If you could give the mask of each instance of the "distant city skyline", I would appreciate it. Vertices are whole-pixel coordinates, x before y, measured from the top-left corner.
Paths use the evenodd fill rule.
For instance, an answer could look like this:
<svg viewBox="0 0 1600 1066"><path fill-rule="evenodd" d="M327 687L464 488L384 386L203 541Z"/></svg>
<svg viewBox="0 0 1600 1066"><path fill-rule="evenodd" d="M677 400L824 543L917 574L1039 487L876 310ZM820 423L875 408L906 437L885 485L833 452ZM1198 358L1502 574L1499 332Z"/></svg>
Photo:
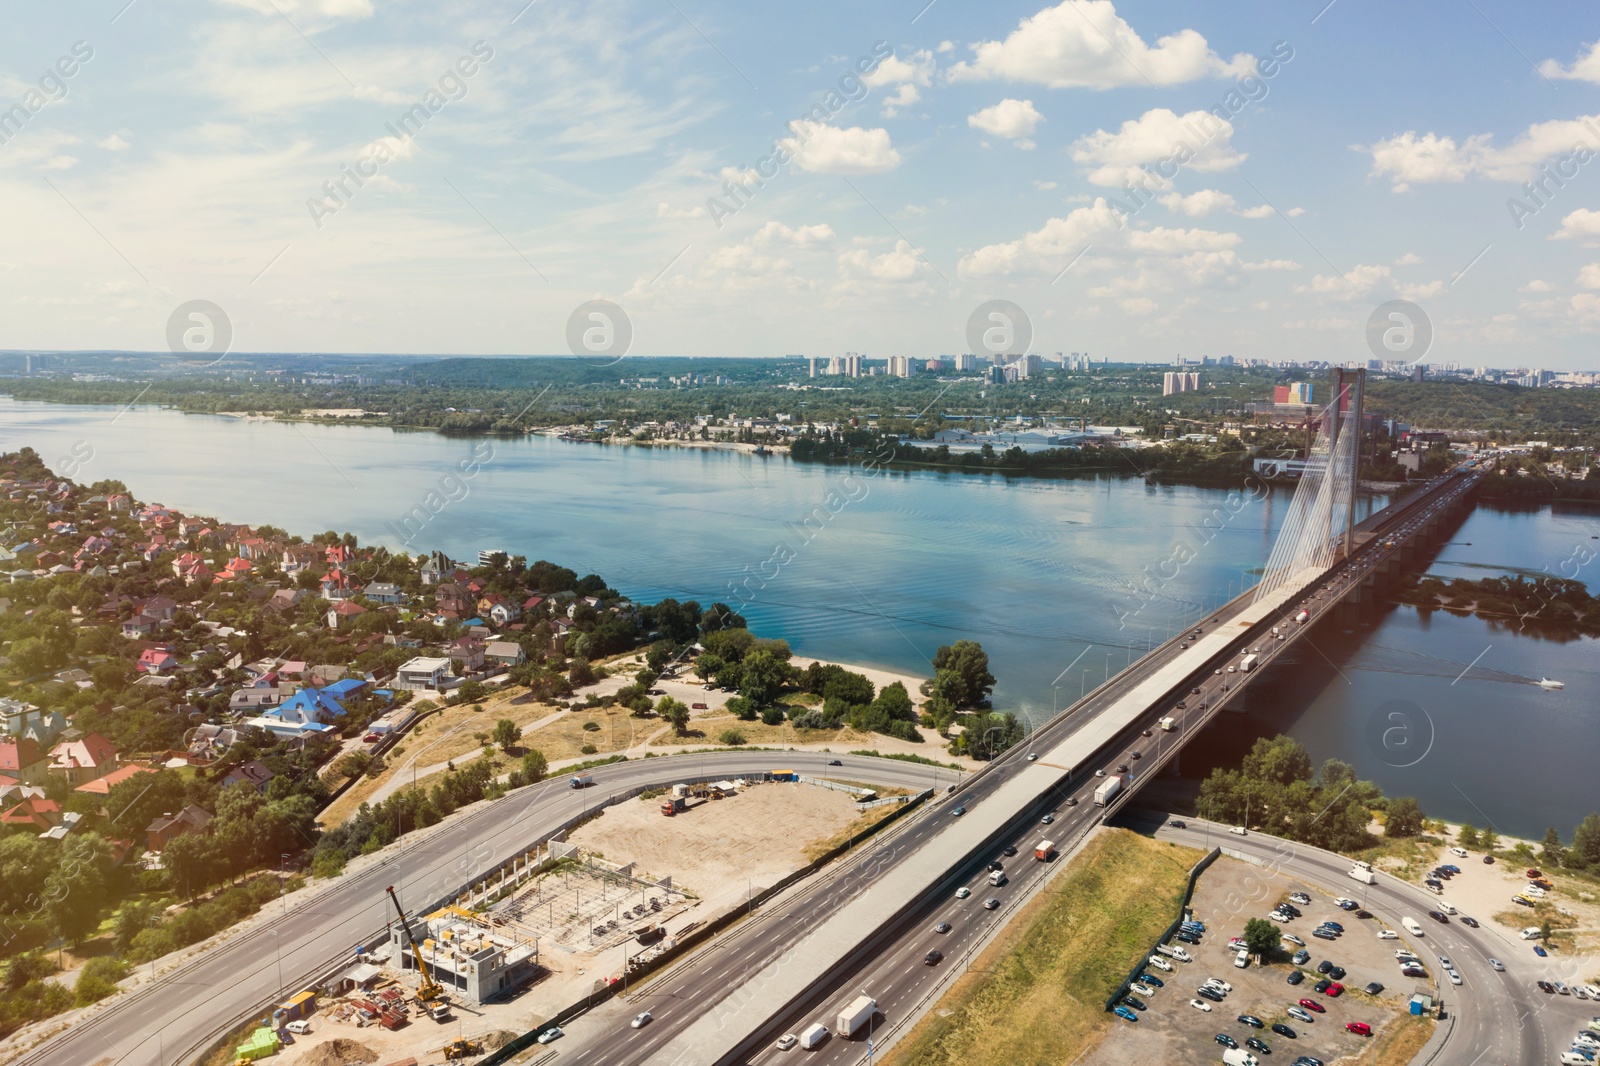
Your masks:
<svg viewBox="0 0 1600 1066"><path fill-rule="evenodd" d="M627 354L726 357L867 353L908 375L930 357L968 352L969 318L986 301L1011 301L1029 316L1033 354L1091 351L1098 361L1168 364L1178 355L1364 363L1373 354L1368 320L1389 300L1420 305L1431 339L1421 363L1560 371L1600 368L1600 225L1591 172L1600 148L1600 31L1591 8L1560 2L1534 19L1508 0L1455 11L1253 1L1214 10L1163 0L910 5L872 12L834 1L786 12L710 0L677 8L642 3L438 6L366 0L115 0L14 11L0 50L0 188L10 209L0 240L0 348L161 351L181 305L207 300L223 311L234 351L494 355L563 353L592 320L572 316L595 299L622 307Z"/></svg>

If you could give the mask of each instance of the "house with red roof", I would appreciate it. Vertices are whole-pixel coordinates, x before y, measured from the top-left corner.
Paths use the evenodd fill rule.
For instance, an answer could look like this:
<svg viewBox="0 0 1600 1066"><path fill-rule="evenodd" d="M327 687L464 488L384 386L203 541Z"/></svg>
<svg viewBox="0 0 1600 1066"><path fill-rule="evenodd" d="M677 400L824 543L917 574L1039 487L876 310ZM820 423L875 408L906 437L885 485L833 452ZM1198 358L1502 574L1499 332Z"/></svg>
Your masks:
<svg viewBox="0 0 1600 1066"><path fill-rule="evenodd" d="M328 629L338 630L341 625L352 621L356 618L366 613L366 609L349 599L338 600L328 611L326 617Z"/></svg>
<svg viewBox="0 0 1600 1066"><path fill-rule="evenodd" d="M147 827L147 850L159 853L170 840L185 833L206 831L213 818L209 812L195 805L188 805L175 814L162 814Z"/></svg>
<svg viewBox="0 0 1600 1066"><path fill-rule="evenodd" d="M142 672L149 674L165 674L176 670L180 663L169 647L158 646L145 649L141 654L136 667Z"/></svg>
<svg viewBox="0 0 1600 1066"><path fill-rule="evenodd" d="M60 742L51 750L49 772L61 775L74 787L104 776L118 769L120 762L119 753L111 742L99 734L91 732L78 740Z"/></svg>
<svg viewBox="0 0 1600 1066"><path fill-rule="evenodd" d="M0 737L0 774L26 784L37 784L42 782L48 769L48 759L41 745L29 737Z"/></svg>
<svg viewBox="0 0 1600 1066"><path fill-rule="evenodd" d="M42 832L53 828L61 822L61 805L54 800L37 796L30 796L0 814L0 824L15 827L31 827Z"/></svg>
<svg viewBox="0 0 1600 1066"><path fill-rule="evenodd" d="M106 796L115 786L142 774L157 772L155 768L139 764L129 764L98 778L89 781L75 788L74 792L92 795Z"/></svg>

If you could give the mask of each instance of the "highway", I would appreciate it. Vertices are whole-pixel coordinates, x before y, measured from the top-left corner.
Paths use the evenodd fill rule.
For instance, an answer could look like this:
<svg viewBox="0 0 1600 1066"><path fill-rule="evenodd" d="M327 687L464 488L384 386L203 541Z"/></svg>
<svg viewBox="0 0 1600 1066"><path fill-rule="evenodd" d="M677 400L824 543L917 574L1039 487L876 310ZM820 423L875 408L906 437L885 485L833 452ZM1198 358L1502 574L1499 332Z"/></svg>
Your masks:
<svg viewBox="0 0 1600 1066"><path fill-rule="evenodd" d="M268 906L284 912L204 950L169 973L108 1001L16 1061L24 1066L165 1066L187 1060L245 1019L351 956L356 946L382 932L390 916L384 886L394 885L408 906L420 907L452 892L500 862L545 840L564 822L605 801L609 792L665 785L710 774L730 777L782 768L822 773L827 756L809 752L728 752L630 761L594 768L595 787L571 790L564 775L486 803L354 863L345 875ZM851 778L872 784L921 790L933 784L934 768L900 761L850 756Z"/></svg>
<svg viewBox="0 0 1600 1066"><path fill-rule="evenodd" d="M765 918L734 930L686 966L675 967L625 1003L611 1003L568 1027L562 1058L587 1064L753 1062L777 1035L820 1019L831 1025L832 1008L852 998L869 969L889 957L907 990L934 979L913 971L930 945L927 932L954 892L1006 843L1031 848L1039 817L1052 814L1051 838L1069 846L1110 811L1092 805L1095 771L1134 775L1113 809L1251 678L1225 668L1238 662L1239 648L1257 648L1266 663L1395 552L1379 538L1412 529L1422 515L1470 488L1471 478L1452 475L1363 522L1360 551L1346 563L1290 583L1279 597L1260 605L1246 592L1194 630L1173 638L960 785L958 795L924 808L871 856L859 859L801 893L774 902ZM948 935L955 956L1005 909ZM653 1015L648 1026L632 1030L626 1019L644 1007ZM1156 726L1163 714L1176 718L1177 736L1171 739ZM1287 621L1300 608L1309 614L1305 628ZM1286 631L1284 640L1273 640L1272 624ZM982 894L964 905L981 910Z"/></svg>

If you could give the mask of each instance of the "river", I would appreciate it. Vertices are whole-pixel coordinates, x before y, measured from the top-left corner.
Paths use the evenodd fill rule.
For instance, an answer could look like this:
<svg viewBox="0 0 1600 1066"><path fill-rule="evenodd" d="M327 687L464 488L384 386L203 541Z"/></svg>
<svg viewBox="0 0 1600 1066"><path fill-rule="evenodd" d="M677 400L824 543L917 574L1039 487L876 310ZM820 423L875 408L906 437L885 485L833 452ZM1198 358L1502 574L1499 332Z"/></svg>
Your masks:
<svg viewBox="0 0 1600 1066"><path fill-rule="evenodd" d="M34 447L51 466L81 482L118 478L138 497L230 521L275 525L305 536L331 528L390 546L472 559L480 549L500 549L600 574L627 596L728 601L763 635L785 637L800 654L924 674L936 647L966 636L983 642L999 680L995 703L1038 722L1250 582L1267 556L1287 499L1287 489L1254 496L1209 488L1148 485L1136 478L1035 479L925 471L878 472L717 450L599 446L538 437L489 441L351 426L300 425L178 413L146 406L118 408L19 403L0 396L0 448ZM1578 781L1591 778L1600 750L1590 694L1599 678L1593 641L1551 642L1466 619L1399 608L1351 634L1322 634L1317 646L1253 684L1243 715L1225 717L1184 765L1188 772L1231 757L1253 734L1289 731L1321 758L1337 755L1391 792L1416 794L1431 814L1537 835L1552 820L1565 836L1594 802L1575 788L1565 795L1530 790L1529 780ZM1480 507L1444 550L1434 570L1445 577L1561 565L1600 515ZM1370 737L1375 714L1387 722L1395 699L1419 726L1432 722L1430 750L1406 767ZM1506 679L1511 675L1559 677L1569 687L1556 693ZM1599 561L1578 575L1595 587ZM1364 496L1358 514L1388 501ZM1454 680L1482 652L1477 669Z"/></svg>

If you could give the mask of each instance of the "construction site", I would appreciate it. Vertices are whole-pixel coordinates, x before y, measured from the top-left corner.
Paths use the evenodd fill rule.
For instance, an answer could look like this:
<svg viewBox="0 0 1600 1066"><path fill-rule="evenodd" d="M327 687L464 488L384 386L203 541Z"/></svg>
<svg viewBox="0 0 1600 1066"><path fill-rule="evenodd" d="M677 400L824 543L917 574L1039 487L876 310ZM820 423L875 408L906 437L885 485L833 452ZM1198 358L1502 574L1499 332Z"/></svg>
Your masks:
<svg viewBox="0 0 1600 1066"><path fill-rule="evenodd" d="M816 857L831 844L893 810L868 789L781 772L760 779L692 782L618 801L579 825L516 857L427 914L407 914L392 891L388 900L392 915L385 938L316 990L304 992L279 1006L271 1021L237 1046L238 1059L310 1066L368 1063L381 1066L473 1061L583 1000L631 977L684 934L738 907Z"/></svg>

